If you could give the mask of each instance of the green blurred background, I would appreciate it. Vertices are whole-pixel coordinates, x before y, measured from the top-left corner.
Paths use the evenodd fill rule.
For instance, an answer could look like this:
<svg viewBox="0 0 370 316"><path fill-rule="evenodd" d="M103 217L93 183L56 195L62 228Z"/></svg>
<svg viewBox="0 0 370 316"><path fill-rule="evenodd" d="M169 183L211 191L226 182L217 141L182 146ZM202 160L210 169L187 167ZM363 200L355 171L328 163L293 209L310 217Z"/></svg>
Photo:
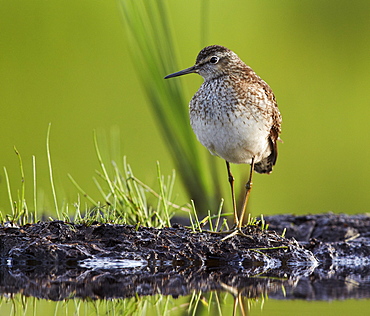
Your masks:
<svg viewBox="0 0 370 316"><path fill-rule="evenodd" d="M201 21L201 2L196 0L180 1L165 1L172 25L171 31L176 42L179 70L191 66L203 45L220 44L232 49L274 89L283 118L283 144L279 144L279 159L272 175L255 175L249 210L254 214L340 212L351 213L368 212L370 199L370 147L368 143L370 110L369 90L370 86L370 1L235 1L209 1L205 23ZM52 123L50 145L59 203L77 201L77 190L66 176L69 172L83 188L95 197L99 195L91 178L98 166L93 143L93 131L97 130L99 140L114 159L124 153L138 178L153 186L156 182L155 162L159 159L163 174L169 174L175 166L162 139L136 72L129 49L130 45L118 4L113 0L97 1L77 0L2 1L0 3L0 166L6 166L15 196L21 181L18 162L13 146L22 154L26 176L27 198L32 196L32 155L36 155L39 206L41 211L51 212L53 208L46 161L46 134L48 123ZM186 88L189 100L202 82L200 76L190 75L180 79ZM0 211L10 213L3 171L0 175ZM245 182L249 166L232 166L238 184ZM187 203L191 197L185 195L179 177L175 189L177 204ZM226 169L222 181L227 185ZM224 162L219 159L219 168L224 168ZM207 34L206 44L203 35Z"/></svg>

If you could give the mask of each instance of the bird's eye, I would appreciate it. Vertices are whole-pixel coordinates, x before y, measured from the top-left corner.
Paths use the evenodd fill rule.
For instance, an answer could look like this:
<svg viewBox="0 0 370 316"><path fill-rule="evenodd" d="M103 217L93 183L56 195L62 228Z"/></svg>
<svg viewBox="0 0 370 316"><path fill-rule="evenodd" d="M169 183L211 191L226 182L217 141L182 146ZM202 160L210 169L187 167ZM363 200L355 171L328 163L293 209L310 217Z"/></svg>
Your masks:
<svg viewBox="0 0 370 316"><path fill-rule="evenodd" d="M210 63L215 64L219 61L219 58L216 56L214 56L210 58Z"/></svg>

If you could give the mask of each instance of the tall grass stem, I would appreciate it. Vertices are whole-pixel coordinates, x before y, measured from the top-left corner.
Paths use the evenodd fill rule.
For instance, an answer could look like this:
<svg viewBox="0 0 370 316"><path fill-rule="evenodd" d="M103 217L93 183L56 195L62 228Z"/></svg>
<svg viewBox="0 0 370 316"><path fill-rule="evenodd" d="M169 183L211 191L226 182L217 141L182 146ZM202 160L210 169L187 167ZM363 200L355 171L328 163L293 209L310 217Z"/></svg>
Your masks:
<svg viewBox="0 0 370 316"><path fill-rule="evenodd" d="M50 122L48 128L47 132L46 143L47 159L49 172L49 176L51 187L54 204L55 210L56 210L57 218L60 219L59 206L58 208L57 196L55 188L53 176L53 172L51 160L50 143L50 138L51 124Z"/></svg>

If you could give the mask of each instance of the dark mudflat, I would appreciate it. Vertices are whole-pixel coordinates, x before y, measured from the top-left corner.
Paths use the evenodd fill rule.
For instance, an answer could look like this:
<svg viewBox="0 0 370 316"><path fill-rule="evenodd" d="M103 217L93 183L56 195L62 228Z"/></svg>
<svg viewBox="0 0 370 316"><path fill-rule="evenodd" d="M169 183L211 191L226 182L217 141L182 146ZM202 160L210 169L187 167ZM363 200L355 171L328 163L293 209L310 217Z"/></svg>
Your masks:
<svg viewBox="0 0 370 316"><path fill-rule="evenodd" d="M321 263L323 265L339 264L341 260L343 263L353 261L353 264L366 265L370 265L370 216L366 214L348 216L344 214L332 214L327 214L298 216L286 215L272 216L265 219L269 224L269 229L273 230L277 232L282 232L286 227L286 232L285 236L288 238L294 238L305 248L311 251Z"/></svg>
<svg viewBox="0 0 370 316"><path fill-rule="evenodd" d="M150 265L162 265L161 262L166 262L176 266L199 266L212 264L236 266L253 264L267 265L271 268L297 264L313 264L317 262L312 253L299 246L296 242L284 238L273 232L263 232L257 227L253 226L242 228L247 237L237 236L221 241L227 234L216 234L208 232L193 233L189 228L175 225L175 227L159 229L143 227L136 228L128 225L97 224L89 225L77 225L60 221L53 221L27 225L20 227L0 228L0 253L4 259L11 260L13 265L19 265L31 263L48 264L69 264L89 258L129 259L146 261Z"/></svg>
<svg viewBox="0 0 370 316"><path fill-rule="evenodd" d="M169 294L175 296L186 295L195 290L208 291L212 290L235 291L249 297L257 297L262 293L280 299L298 298L311 299L332 299L350 297L368 297L370 292L369 272L370 245L369 238L370 218L363 215L349 216L343 215L325 214L296 217L289 215L267 217L266 221L270 224L270 232L262 231L257 227L245 227L244 232L248 237L238 236L222 241L225 236L207 232L195 233L181 226L161 229L95 223L88 226L58 221L44 222L17 227L0 227L0 248L1 264L0 293L16 293L21 291L27 295L57 300L70 297L99 298L129 297L137 295ZM278 235L287 227L286 239Z"/></svg>

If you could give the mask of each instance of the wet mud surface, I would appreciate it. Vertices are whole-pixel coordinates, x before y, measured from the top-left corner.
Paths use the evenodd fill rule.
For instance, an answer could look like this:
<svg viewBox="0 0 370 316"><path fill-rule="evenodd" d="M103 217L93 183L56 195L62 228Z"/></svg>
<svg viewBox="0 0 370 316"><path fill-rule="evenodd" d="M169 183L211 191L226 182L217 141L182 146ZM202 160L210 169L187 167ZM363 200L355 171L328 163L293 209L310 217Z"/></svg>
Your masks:
<svg viewBox="0 0 370 316"><path fill-rule="evenodd" d="M191 294L195 290L209 291L214 290L237 292L244 296L256 297L262 294L278 299L301 299L322 300L370 297L370 217L363 215L349 216L345 215L323 214L319 215L296 216L286 215L266 217L266 221L269 225L269 231L262 231L257 227L245 227L244 232L247 236L237 236L221 241L226 236L207 232L194 233L190 229L177 225L163 229L94 223L88 226L58 221L45 222L19 227L6 226L0 227L0 293L22 293L28 296L57 300L74 297L98 299L160 294L176 296ZM286 227L285 239L280 236Z"/></svg>

